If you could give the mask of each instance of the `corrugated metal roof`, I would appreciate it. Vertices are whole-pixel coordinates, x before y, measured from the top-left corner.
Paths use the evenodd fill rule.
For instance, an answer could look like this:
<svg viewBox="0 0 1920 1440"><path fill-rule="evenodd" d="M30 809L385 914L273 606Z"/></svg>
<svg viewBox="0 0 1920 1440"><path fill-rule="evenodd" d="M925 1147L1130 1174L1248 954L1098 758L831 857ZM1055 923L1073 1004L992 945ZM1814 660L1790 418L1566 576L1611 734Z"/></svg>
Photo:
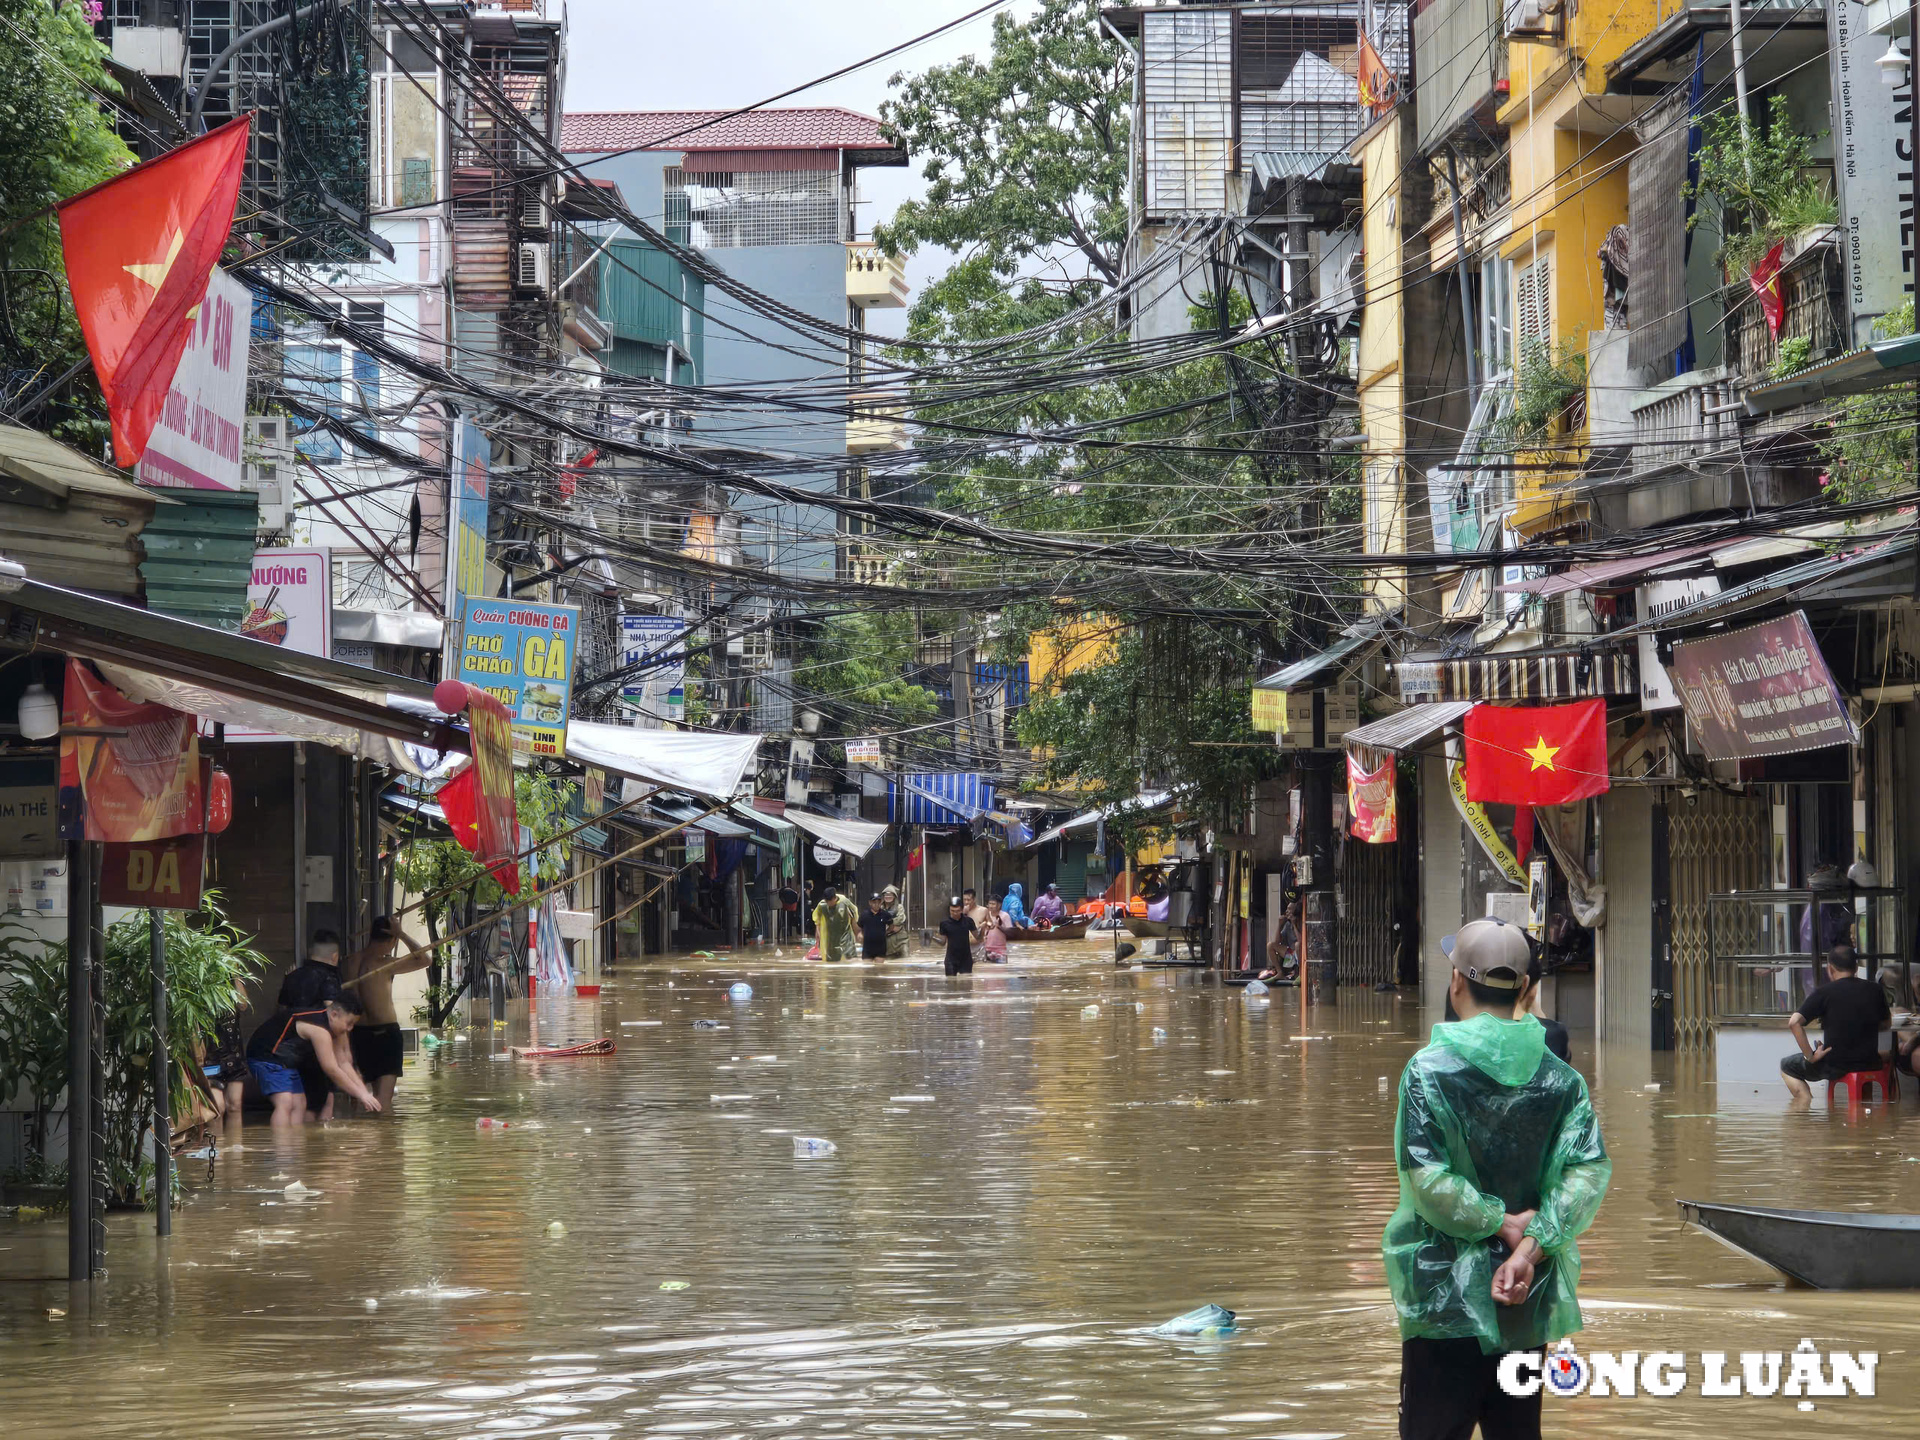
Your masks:
<svg viewBox="0 0 1920 1440"><path fill-rule="evenodd" d="M1264 186L1289 178L1322 179L1329 165L1345 159L1344 151L1262 151L1248 156L1257 180Z"/></svg>
<svg viewBox="0 0 1920 1440"><path fill-rule="evenodd" d="M1303 686L1324 672L1334 668L1361 649L1378 641L1388 624L1392 622L1396 612L1388 612L1370 617L1353 627L1346 636L1324 651L1291 664L1255 683L1255 689L1288 691Z"/></svg>
<svg viewBox="0 0 1920 1440"><path fill-rule="evenodd" d="M881 132L877 119L838 107L763 108L739 115L722 110L581 112L563 116L560 149L570 152L602 152L649 148L753 150L792 149L894 149Z"/></svg>
<svg viewBox="0 0 1920 1440"><path fill-rule="evenodd" d="M235 628L244 617L254 554L258 516L258 495L251 491L169 489L165 494L174 504L159 506L140 536L146 554L140 566L149 609L216 628Z"/></svg>
<svg viewBox="0 0 1920 1440"><path fill-rule="evenodd" d="M1416 705L1379 720L1349 731L1344 736L1344 745L1391 750L1402 750L1411 748L1440 730L1448 723L1464 716L1477 703L1471 699Z"/></svg>
<svg viewBox="0 0 1920 1440"><path fill-rule="evenodd" d="M905 775L889 786L889 822L928 825L964 825L994 806L994 784L979 773L968 772L943 772Z"/></svg>

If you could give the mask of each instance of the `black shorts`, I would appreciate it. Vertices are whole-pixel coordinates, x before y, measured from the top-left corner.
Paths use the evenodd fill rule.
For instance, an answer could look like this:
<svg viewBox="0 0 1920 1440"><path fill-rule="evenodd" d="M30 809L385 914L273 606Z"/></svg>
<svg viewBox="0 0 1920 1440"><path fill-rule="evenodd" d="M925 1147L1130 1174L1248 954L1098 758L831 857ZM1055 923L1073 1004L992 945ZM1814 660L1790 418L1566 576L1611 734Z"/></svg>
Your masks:
<svg viewBox="0 0 1920 1440"><path fill-rule="evenodd" d="M302 1068L299 1072L305 1093L306 1109L310 1114L317 1115L322 1111L333 1089L331 1080L317 1064Z"/></svg>
<svg viewBox="0 0 1920 1440"><path fill-rule="evenodd" d="M363 1080L369 1083L386 1076L400 1076L403 1072L404 1049L402 1027L397 1022L388 1024L356 1024L349 1036L351 1052L355 1068Z"/></svg>
<svg viewBox="0 0 1920 1440"><path fill-rule="evenodd" d="M1810 1084L1833 1080L1839 1076L1851 1072L1848 1068L1835 1064L1830 1058L1818 1061L1809 1060L1803 1053L1797 1051L1782 1059L1780 1063L1781 1072L1787 1076Z"/></svg>
<svg viewBox="0 0 1920 1440"><path fill-rule="evenodd" d="M1528 1397L1509 1396L1501 1387L1496 1373L1503 1354L1484 1355L1476 1338L1403 1340L1399 1427L1400 1440L1470 1440L1477 1424L1484 1440L1540 1440L1542 1395L1538 1389Z"/></svg>
<svg viewBox="0 0 1920 1440"><path fill-rule="evenodd" d="M971 952L961 959L949 952L945 958L944 967L945 975L952 976L962 974L970 974L973 968L973 960Z"/></svg>

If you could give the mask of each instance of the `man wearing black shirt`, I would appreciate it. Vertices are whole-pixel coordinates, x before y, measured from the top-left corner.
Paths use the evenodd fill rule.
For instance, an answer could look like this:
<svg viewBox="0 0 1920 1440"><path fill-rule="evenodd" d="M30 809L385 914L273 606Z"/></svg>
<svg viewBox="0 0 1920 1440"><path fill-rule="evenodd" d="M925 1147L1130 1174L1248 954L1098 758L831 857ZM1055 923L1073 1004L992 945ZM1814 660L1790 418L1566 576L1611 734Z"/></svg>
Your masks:
<svg viewBox="0 0 1920 1440"><path fill-rule="evenodd" d="M1812 991L1787 1022L1799 1050L1780 1061L1783 1080L1795 1102L1811 1101L1810 1084L1849 1073L1883 1068L1885 1063L1879 1049L1878 1035L1891 1022L1891 1012L1883 988L1857 976L1857 961L1851 946L1843 942L1832 947L1826 965L1829 982ZM1823 1042L1817 1049L1807 1040L1806 1025L1817 1021L1822 1025Z"/></svg>
<svg viewBox="0 0 1920 1440"><path fill-rule="evenodd" d="M975 921L967 914L961 897L954 897L950 900L948 917L941 922L938 928L945 941L945 974L951 976L971 973L974 961L972 948L979 931Z"/></svg>

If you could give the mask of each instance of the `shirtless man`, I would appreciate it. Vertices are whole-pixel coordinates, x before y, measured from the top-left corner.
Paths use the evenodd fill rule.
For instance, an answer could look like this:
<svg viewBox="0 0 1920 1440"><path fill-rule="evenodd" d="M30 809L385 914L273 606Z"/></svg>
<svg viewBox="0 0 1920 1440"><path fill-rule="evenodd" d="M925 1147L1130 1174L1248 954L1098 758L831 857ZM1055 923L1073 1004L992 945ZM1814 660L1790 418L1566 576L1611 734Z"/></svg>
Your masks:
<svg viewBox="0 0 1920 1440"><path fill-rule="evenodd" d="M354 1069L375 1093L383 1110L390 1106L398 1078L402 1074L403 1040L393 997L394 976L426 969L430 961L430 950L395 962L392 958L400 942L389 918L381 916L373 921L368 945L345 961L343 987L360 999L366 1013L349 1035Z"/></svg>

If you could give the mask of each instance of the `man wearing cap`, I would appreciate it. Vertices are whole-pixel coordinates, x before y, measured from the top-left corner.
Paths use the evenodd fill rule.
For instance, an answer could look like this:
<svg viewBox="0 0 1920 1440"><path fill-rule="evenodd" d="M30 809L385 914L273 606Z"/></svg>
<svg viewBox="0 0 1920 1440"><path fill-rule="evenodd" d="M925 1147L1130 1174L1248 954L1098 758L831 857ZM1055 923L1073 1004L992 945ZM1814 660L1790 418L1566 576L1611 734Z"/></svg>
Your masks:
<svg viewBox="0 0 1920 1440"><path fill-rule="evenodd" d="M1583 1078L1547 1051L1545 1030L1533 1016L1516 1014L1532 955L1523 929L1491 918L1473 921L1441 943L1452 964L1448 1000L1461 1019L1435 1025L1431 1043L1414 1055L1401 1076L1395 1138L1400 1200L1383 1236L1383 1255L1403 1341L1399 1434L1406 1440L1468 1440L1477 1425L1484 1440L1532 1440L1540 1435L1540 1395L1510 1396L1497 1381L1501 1358L1512 1351L1533 1352L1580 1328L1577 1237L1591 1224L1605 1192L1611 1169Z"/></svg>

